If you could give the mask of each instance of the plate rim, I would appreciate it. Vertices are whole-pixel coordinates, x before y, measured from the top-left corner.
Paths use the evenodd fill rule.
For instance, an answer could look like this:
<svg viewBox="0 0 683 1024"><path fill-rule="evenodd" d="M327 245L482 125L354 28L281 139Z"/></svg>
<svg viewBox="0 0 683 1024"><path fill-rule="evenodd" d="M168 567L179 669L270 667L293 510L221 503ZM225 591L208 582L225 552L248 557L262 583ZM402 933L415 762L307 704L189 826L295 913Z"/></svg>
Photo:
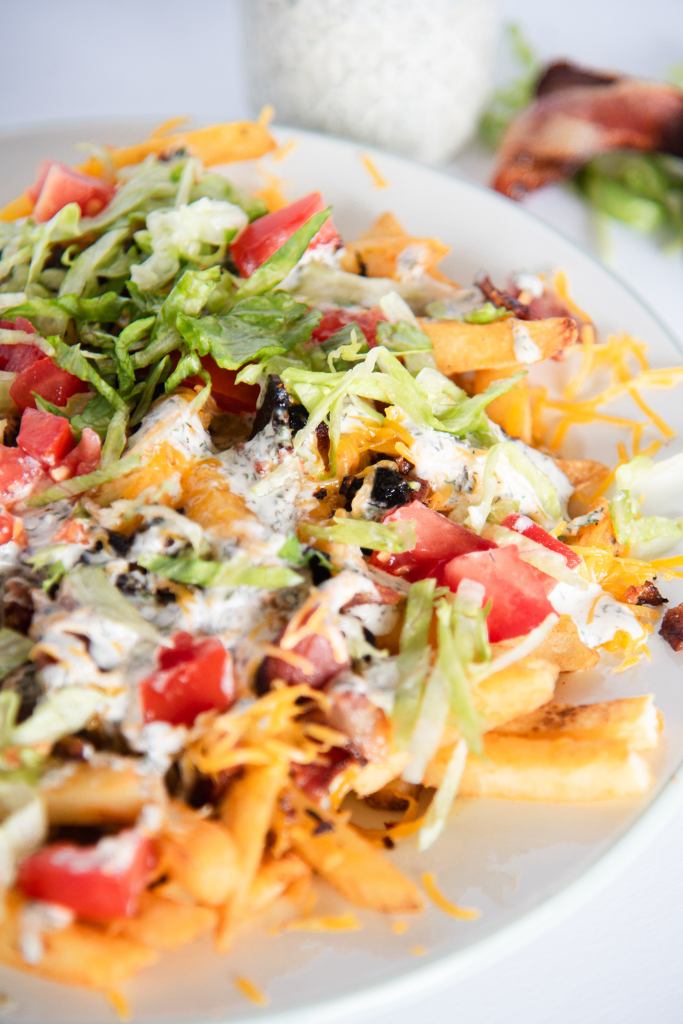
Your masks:
<svg viewBox="0 0 683 1024"><path fill-rule="evenodd" d="M603 849L597 852L582 874L539 901L520 916L465 947L428 956L421 962L407 959L402 973L391 978L370 983L358 991L280 1010L273 1006L257 1013L264 1024L294 1024L333 1019L352 1012L367 1013L380 1007L391 1008L402 998L415 999L426 987L437 992L492 964L523 947L554 925L559 925L616 878L663 829L683 802L681 780L683 752L660 789L639 811L636 818ZM631 283L593 252L536 213L480 183L465 177L456 167L429 165L357 140L277 123L270 126L274 135L283 134L300 142L329 142L348 151L355 148L377 160L387 160L452 183L456 186L482 195L495 204L513 204L521 215L556 237L612 280L633 298L676 351L683 358L683 340ZM77 117L0 126L0 143L39 134L51 136L83 126L90 132L111 125L147 126L161 121L164 115L126 114L101 117ZM202 1015L193 1024L246 1024L257 1019L254 1013L236 1011L220 1017ZM192 114L188 120L202 122L201 114Z"/></svg>

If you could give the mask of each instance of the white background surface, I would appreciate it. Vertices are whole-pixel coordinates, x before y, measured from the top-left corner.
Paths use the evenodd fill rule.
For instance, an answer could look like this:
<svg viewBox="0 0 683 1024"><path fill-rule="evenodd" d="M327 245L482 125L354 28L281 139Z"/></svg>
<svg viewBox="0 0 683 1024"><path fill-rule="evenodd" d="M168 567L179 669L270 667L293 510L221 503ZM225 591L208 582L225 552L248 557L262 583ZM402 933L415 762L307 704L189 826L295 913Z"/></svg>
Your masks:
<svg viewBox="0 0 683 1024"><path fill-rule="evenodd" d="M0 98L0 128L58 119L96 116L195 113L203 119L228 119L249 114L245 74L248 58L240 42L238 0L116 0L0 0L3 47ZM434 1024L455 1020L462 1024L576 1024L639 1024L646 1021L675 1024L683 1020L683 974L679 968L683 937L683 816L681 812L638 860L575 917L494 966L444 992L423 996L418 1006L403 1006L372 1017L373 1024L414 1024L415 1018ZM519 21L538 51L545 56L570 56L596 66L610 66L655 77L683 59L683 3L679 0L651 0L641 4L620 0L572 0L571 4L536 0L506 0L502 5L504 16ZM613 231L612 266L655 308L683 343L683 277L680 257L665 257L649 242L617 230ZM530 201L530 208L586 246L593 244L585 212L573 198L554 188ZM486 162L475 153L459 159L455 171L485 180Z"/></svg>

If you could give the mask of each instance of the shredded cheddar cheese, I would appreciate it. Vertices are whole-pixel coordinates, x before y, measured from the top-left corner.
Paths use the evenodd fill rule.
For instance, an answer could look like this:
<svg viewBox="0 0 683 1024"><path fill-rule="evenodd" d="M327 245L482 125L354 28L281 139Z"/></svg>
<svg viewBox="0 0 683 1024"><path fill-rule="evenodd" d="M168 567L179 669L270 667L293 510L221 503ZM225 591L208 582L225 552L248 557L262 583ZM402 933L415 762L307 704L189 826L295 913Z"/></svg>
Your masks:
<svg viewBox="0 0 683 1024"><path fill-rule="evenodd" d="M267 996L255 983L245 976L239 976L234 979L234 984L237 990L249 1000L256 1005L261 1006L267 1006L269 1001Z"/></svg>
<svg viewBox="0 0 683 1024"><path fill-rule="evenodd" d="M442 893L437 884L434 874L429 872L424 872L421 877L422 884L430 900L440 909L445 913L460 920L475 920L481 915L477 909L461 907L450 900Z"/></svg>
<svg viewBox="0 0 683 1024"><path fill-rule="evenodd" d="M337 915L325 915L296 918L286 923L283 927L282 931L293 931L318 933L352 931L361 930L361 923L353 912Z"/></svg>
<svg viewBox="0 0 683 1024"><path fill-rule="evenodd" d="M361 158L361 162L369 174L375 186L379 189L388 188L389 182L379 170L375 162L369 154L364 154Z"/></svg>

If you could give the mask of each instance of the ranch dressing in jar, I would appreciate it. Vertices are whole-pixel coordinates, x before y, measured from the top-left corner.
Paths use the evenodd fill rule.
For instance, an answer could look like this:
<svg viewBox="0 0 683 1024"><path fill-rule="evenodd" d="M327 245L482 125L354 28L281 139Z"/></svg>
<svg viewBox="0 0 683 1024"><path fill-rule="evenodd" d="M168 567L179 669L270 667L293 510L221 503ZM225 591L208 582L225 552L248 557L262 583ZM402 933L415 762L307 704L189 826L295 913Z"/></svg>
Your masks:
<svg viewBox="0 0 683 1024"><path fill-rule="evenodd" d="M245 0L243 8L246 25L253 105L273 104L280 122L347 136L431 163L450 159L472 133L490 87L497 23L497 0L262 0Z"/></svg>

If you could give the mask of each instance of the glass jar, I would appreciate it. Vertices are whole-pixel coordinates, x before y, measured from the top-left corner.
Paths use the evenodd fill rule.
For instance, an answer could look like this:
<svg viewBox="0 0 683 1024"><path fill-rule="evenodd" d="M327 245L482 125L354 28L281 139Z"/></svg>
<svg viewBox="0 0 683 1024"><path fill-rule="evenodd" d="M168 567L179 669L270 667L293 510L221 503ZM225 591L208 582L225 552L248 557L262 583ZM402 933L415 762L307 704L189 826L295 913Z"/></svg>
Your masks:
<svg viewBox="0 0 683 1024"><path fill-rule="evenodd" d="M471 136L490 87L498 21L496 0L243 0L252 102L258 107L271 103L280 122L351 137L431 163L448 160Z"/></svg>

